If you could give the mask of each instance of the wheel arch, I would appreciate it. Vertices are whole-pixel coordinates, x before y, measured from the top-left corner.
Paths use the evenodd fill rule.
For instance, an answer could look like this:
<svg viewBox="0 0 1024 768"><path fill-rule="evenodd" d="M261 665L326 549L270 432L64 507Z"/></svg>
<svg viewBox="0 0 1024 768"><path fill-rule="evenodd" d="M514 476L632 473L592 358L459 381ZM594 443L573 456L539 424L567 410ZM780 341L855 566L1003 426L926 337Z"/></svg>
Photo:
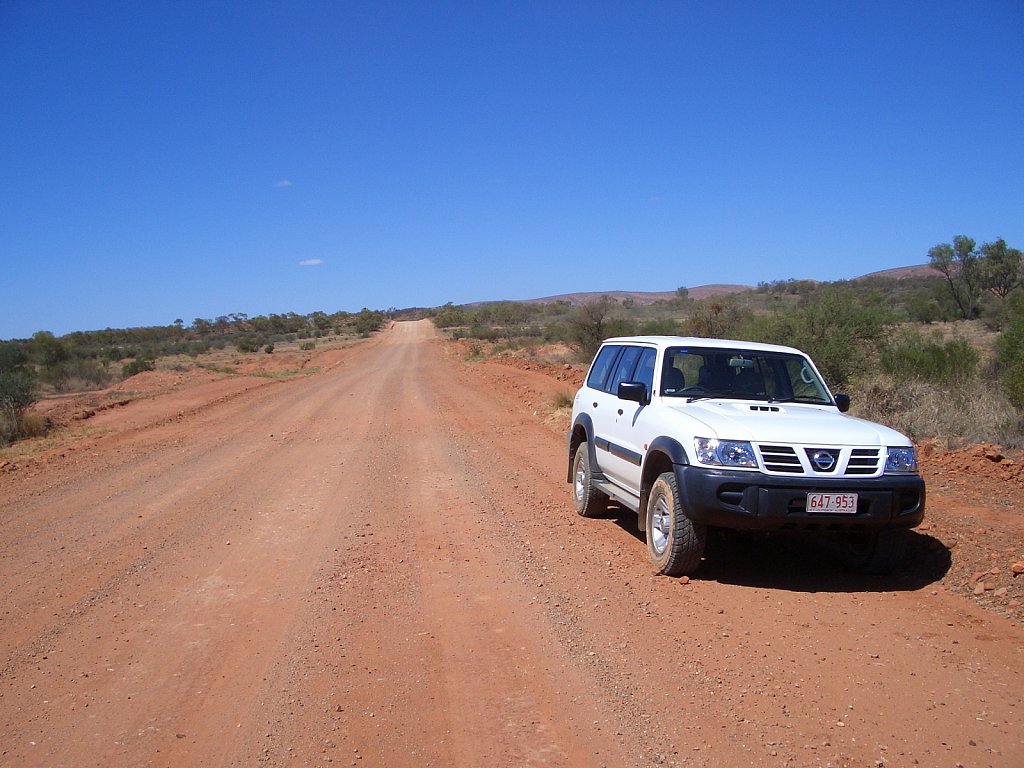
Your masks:
<svg viewBox="0 0 1024 768"><path fill-rule="evenodd" d="M676 465L689 465L689 460L685 450L678 440L665 436L660 436L651 442L646 452L641 474L640 504L637 512L641 529L645 524L646 511L650 489L661 474L667 472L673 472Z"/></svg>
<svg viewBox="0 0 1024 768"><path fill-rule="evenodd" d="M597 467L595 447L593 437L593 424L589 415L581 414L576 419L569 434L568 441L567 482L573 482L573 462L577 448L582 442L587 441L589 457L593 467Z"/></svg>

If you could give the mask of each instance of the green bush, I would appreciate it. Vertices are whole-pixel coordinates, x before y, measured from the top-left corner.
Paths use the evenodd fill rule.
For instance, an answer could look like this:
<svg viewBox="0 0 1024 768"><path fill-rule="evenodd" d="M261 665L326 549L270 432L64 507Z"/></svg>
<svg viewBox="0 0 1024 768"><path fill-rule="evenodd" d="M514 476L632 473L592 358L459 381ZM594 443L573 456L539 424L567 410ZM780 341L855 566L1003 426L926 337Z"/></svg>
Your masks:
<svg viewBox="0 0 1024 768"><path fill-rule="evenodd" d="M152 358L140 357L124 365L122 369L122 377L126 379L132 376L142 372L155 370L155 362Z"/></svg>
<svg viewBox="0 0 1024 768"><path fill-rule="evenodd" d="M364 307L355 317L354 323L356 332L361 336L365 337L377 330L383 325L387 318L383 312L370 310Z"/></svg>
<svg viewBox="0 0 1024 768"><path fill-rule="evenodd" d="M28 356L24 349L12 343L0 343L0 445L7 445L22 434L25 421L25 409L37 400L37 381L32 369L28 364Z"/></svg>
<svg viewBox="0 0 1024 768"><path fill-rule="evenodd" d="M926 340L918 331L906 330L898 337L882 345L879 356L879 365L883 371L902 381L914 380L930 382L950 388L962 386L977 376L980 356L977 350L965 339L960 338L949 341L944 344Z"/></svg>
<svg viewBox="0 0 1024 768"><path fill-rule="evenodd" d="M740 336L752 340L786 345L798 348L810 355L832 389L836 392L846 388L857 374L870 368L870 360L891 316L875 301L848 285L825 285L798 306L779 309L767 317L752 317L738 329Z"/></svg>
<svg viewBox="0 0 1024 768"><path fill-rule="evenodd" d="M37 394L36 380L28 371L20 370L5 370L0 372L0 409L12 412L19 412L36 401Z"/></svg>
<svg viewBox="0 0 1024 768"><path fill-rule="evenodd" d="M997 360L999 379L1002 390L1010 401L1016 408L1024 410L1024 317L1019 316L1002 332L997 341Z"/></svg>

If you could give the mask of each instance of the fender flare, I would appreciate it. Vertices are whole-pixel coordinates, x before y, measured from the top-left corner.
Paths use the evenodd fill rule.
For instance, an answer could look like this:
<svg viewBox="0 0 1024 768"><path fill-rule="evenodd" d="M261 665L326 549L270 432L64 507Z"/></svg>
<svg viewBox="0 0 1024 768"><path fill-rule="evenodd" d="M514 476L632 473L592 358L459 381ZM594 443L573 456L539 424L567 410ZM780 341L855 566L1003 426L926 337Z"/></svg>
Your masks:
<svg viewBox="0 0 1024 768"><path fill-rule="evenodd" d="M637 513L640 527L644 528L648 494L650 490L661 471L669 471L663 466L655 466L664 462L662 458L653 462L648 462L652 456L667 457L671 465L671 470L678 474L678 467L688 466L690 462L685 449L677 439L663 435L654 439L649 445L645 453L641 474L640 503Z"/></svg>
<svg viewBox="0 0 1024 768"><path fill-rule="evenodd" d="M583 441L587 441L590 463L590 467L597 467L593 422L589 414L583 413L578 415L568 435L568 453L567 482L573 482L572 467L577 446ZM580 435L582 430L582 438Z"/></svg>
<svg viewBox="0 0 1024 768"><path fill-rule="evenodd" d="M690 463L685 449L677 439L662 435L653 440L649 445L645 455L645 465L646 463L646 457L655 452L663 453L669 457L673 464L682 465L687 465Z"/></svg>

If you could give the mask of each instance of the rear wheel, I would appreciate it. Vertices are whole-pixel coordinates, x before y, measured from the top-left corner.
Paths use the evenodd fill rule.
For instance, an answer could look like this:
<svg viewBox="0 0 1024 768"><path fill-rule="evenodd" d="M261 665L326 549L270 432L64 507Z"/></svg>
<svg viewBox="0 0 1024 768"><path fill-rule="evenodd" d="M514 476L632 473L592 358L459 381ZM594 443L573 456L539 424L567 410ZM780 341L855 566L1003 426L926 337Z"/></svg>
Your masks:
<svg viewBox="0 0 1024 768"><path fill-rule="evenodd" d="M609 496L594 486L593 475L590 464L588 443L584 441L580 443L574 455L572 474L573 478L573 501L576 512L583 517L594 517L604 513L608 508Z"/></svg>
<svg viewBox="0 0 1024 768"><path fill-rule="evenodd" d="M694 572L699 565L704 552L707 536L706 526L694 523L684 513L674 473L668 471L657 478L649 494L646 513L646 533L649 555L660 573L669 576L681 576Z"/></svg>

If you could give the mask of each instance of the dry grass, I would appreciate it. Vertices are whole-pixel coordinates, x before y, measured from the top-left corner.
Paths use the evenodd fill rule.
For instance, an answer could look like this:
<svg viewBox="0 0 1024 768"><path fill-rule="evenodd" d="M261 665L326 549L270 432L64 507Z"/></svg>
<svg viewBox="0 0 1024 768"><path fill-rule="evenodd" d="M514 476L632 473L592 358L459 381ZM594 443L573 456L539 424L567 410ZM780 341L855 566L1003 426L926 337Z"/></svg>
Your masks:
<svg viewBox="0 0 1024 768"><path fill-rule="evenodd" d="M913 439L938 438L950 447L958 447L976 442L996 442L1011 447L1024 446L1024 424L1019 413L996 387L979 379L972 380L955 391L950 391L932 383L911 380L901 382L891 377L879 375L857 383L852 414L885 424L908 435Z"/></svg>

